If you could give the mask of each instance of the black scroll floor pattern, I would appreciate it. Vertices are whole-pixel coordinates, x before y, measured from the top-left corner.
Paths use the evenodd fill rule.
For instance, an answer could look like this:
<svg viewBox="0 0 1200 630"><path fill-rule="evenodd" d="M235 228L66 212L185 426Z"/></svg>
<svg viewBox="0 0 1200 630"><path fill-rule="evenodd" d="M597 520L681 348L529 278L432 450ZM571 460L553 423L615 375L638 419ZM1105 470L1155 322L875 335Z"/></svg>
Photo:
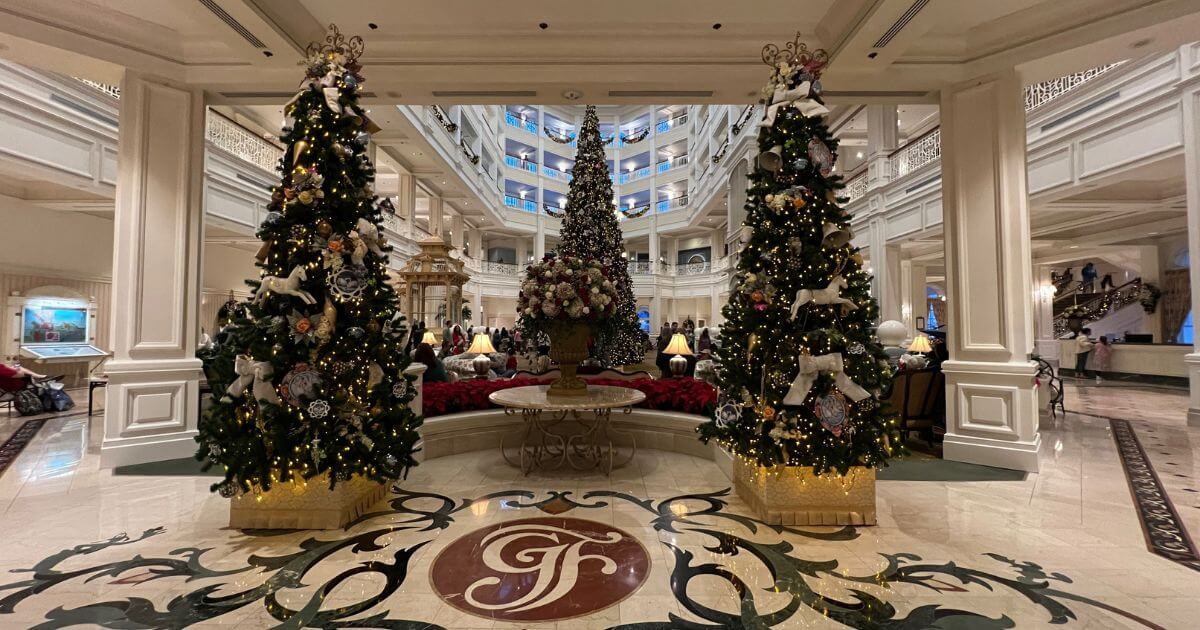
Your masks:
<svg viewBox="0 0 1200 630"><path fill-rule="evenodd" d="M612 491L586 492L577 501L569 490L534 494L524 489L499 492L468 500L396 487L384 510L365 515L339 533L315 533L298 544L298 549L276 556L249 555L243 565L220 571L205 565L232 558L231 550L185 547L160 555L137 553L139 544L165 533L162 527L63 549L24 569L12 569L23 578L0 586L0 623L19 606L38 606L39 595L71 581L137 584L159 579L200 585L161 604L135 596L54 607L34 629L45 630L84 624L114 629L181 628L260 604L281 628L380 628L392 630L442 630L439 626L388 607L404 605L403 596L384 604L408 579L411 559L429 540L394 548L383 539L396 532L432 536L455 525L455 515L481 502L502 501L507 509L539 511L552 514L600 508L621 503L640 508L653 530L696 539L692 549L702 547L727 563L703 561L690 549L663 542L675 561L669 584L679 604L701 622L667 613L662 620L614 625L611 630L690 630L767 629L779 627L798 614L816 613L855 628L901 629L920 628L969 628L985 630L1016 627L1016 621L1004 615L993 618L969 610L936 604L922 605L901 614L891 602L864 591L864 587L890 594L892 584L912 585L940 595L949 606L956 595L1006 590L1024 597L1052 625L1078 621L1073 605L1091 606L1153 629L1160 627L1127 611L1063 589L1073 580L1034 563L987 553L989 568L961 566L955 562L927 563L913 553L882 554L880 571L854 577L839 570L838 560L805 560L783 535L826 541L850 541L860 536L854 527L818 531L775 525L726 510L729 490L681 495L657 501ZM379 592L352 604L326 608L328 596L345 580L373 573L384 577ZM738 595L719 610L688 597L688 582L704 575L727 581ZM341 559L334 577L319 581L316 570L334 554L344 551L388 556L355 564ZM281 591L320 583L304 605L292 609L280 602ZM788 604L761 611L753 596L756 588L786 593ZM767 585L741 576L748 561L765 569L773 582ZM847 595L837 599L814 590L826 579L846 586ZM119 548L129 548L129 557L113 561L89 560L99 554L109 558ZM273 536L279 532L250 532L246 536Z"/></svg>
<svg viewBox="0 0 1200 630"><path fill-rule="evenodd" d="M1156 554L1200 572L1200 555L1183 522L1169 497L1129 421L1123 419L1109 418L1112 434L1118 450L1149 549Z"/></svg>

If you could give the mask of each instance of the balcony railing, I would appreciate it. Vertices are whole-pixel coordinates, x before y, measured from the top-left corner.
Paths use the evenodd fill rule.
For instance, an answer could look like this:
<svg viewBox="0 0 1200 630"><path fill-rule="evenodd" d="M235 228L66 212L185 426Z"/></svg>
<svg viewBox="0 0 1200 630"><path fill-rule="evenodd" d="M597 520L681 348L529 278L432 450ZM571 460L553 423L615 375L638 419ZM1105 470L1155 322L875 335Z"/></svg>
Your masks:
<svg viewBox="0 0 1200 630"><path fill-rule="evenodd" d="M940 128L934 128L925 134L894 151L889 157L891 175L893 179L901 177L939 159L941 155L940 138Z"/></svg>
<svg viewBox="0 0 1200 630"><path fill-rule="evenodd" d="M206 123L206 139L217 147L268 172L275 172L278 168L279 161L283 155L283 149L234 121L213 110L209 110Z"/></svg>
<svg viewBox="0 0 1200 630"><path fill-rule="evenodd" d="M688 164L688 155L684 154L684 155L677 156L658 162L656 166L656 173L663 173L669 170Z"/></svg>
<svg viewBox="0 0 1200 630"><path fill-rule="evenodd" d="M528 199L523 199L505 194L503 200L505 206L530 212L537 212L538 208L535 201Z"/></svg>
<svg viewBox="0 0 1200 630"><path fill-rule="evenodd" d="M530 172L536 175L538 171L538 164L519 157L506 154L504 160L506 165L511 167Z"/></svg>
<svg viewBox="0 0 1200 630"><path fill-rule="evenodd" d="M678 264L674 266L674 275L679 276L691 276L707 274L711 271L711 267L709 261L692 263Z"/></svg>
<svg viewBox="0 0 1200 630"><path fill-rule="evenodd" d="M480 261L480 269L483 273L487 273L517 277L519 266L515 264L499 262L485 261Z"/></svg>
<svg viewBox="0 0 1200 630"><path fill-rule="evenodd" d="M742 130L749 122L755 110L755 105L747 105L740 114L738 119L732 126L732 131L734 136L739 135Z"/></svg>
<svg viewBox="0 0 1200 630"><path fill-rule="evenodd" d="M730 143L727 138L712 156L711 160L713 164L719 164L725 155L728 150Z"/></svg>
<svg viewBox="0 0 1200 630"><path fill-rule="evenodd" d="M628 273L632 275L648 275L652 273L653 262L648 261L627 261L627 265Z"/></svg>
<svg viewBox="0 0 1200 630"><path fill-rule="evenodd" d="M864 170L856 175L852 176L846 183L842 194L847 197L851 202L865 195L867 190L867 172Z"/></svg>
<svg viewBox="0 0 1200 630"><path fill-rule="evenodd" d="M460 140L459 144L461 149L464 154L473 165L478 165L480 161L480 157L472 148L465 138Z"/></svg>
<svg viewBox="0 0 1200 630"><path fill-rule="evenodd" d="M439 105L430 105L430 110L437 121L444 129L447 133L454 134L458 129L458 125L451 120L446 112Z"/></svg>
<svg viewBox="0 0 1200 630"><path fill-rule="evenodd" d="M507 125L524 130L532 134L537 135L537 122L511 112L505 111L505 121Z"/></svg>
<svg viewBox="0 0 1200 630"><path fill-rule="evenodd" d="M642 168L631 171L626 171L619 174L617 182L622 184L643 179L649 177L655 172L650 165Z"/></svg>
<svg viewBox="0 0 1200 630"><path fill-rule="evenodd" d="M77 81L94 89L104 93L119 100L121 96L121 87L102 83L79 77L74 77Z"/></svg>
<svg viewBox="0 0 1200 630"><path fill-rule="evenodd" d="M1123 61L1094 68L1024 87L1025 109L1027 113L1032 111L1074 90L1084 84L1119 66Z"/></svg>
<svg viewBox="0 0 1200 630"><path fill-rule="evenodd" d="M656 212L665 212L687 206L688 202L688 195L683 195L672 199L661 200L656 203Z"/></svg>
<svg viewBox="0 0 1200 630"><path fill-rule="evenodd" d="M543 175L551 178L560 180L569 183L573 177L570 172L563 171L546 166L542 168Z"/></svg>
<svg viewBox="0 0 1200 630"><path fill-rule="evenodd" d="M657 122L655 128L657 133L666 133L677 127L686 123L688 119L688 115L684 113L669 119Z"/></svg>

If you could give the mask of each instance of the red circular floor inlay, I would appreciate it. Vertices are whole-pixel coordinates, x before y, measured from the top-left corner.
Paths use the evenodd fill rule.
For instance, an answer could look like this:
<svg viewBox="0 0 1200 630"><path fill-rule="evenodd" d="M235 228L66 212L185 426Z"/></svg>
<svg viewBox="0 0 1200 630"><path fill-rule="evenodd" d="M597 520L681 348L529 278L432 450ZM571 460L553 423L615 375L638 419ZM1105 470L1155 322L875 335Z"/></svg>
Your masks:
<svg viewBox="0 0 1200 630"><path fill-rule="evenodd" d="M650 571L650 560L646 549L632 536L609 525L589 520L561 517L542 517L508 521L474 531L452 542L435 559L429 572L434 590L449 604L465 612L493 619L519 621L552 621L582 616L615 605L638 589Z"/></svg>

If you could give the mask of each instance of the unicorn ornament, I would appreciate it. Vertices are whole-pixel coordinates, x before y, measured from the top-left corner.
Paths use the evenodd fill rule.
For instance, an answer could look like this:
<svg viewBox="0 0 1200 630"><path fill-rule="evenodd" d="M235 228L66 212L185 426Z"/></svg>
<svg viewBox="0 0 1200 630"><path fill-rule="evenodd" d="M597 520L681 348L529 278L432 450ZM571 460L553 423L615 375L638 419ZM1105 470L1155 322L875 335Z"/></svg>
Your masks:
<svg viewBox="0 0 1200 630"><path fill-rule="evenodd" d="M791 308L791 318L795 319L800 308L809 303L820 305L841 305L844 310L854 310L858 308L852 301L840 296L840 290L848 286L846 279L840 275L834 277L824 289L801 289L797 292L795 300Z"/></svg>
<svg viewBox="0 0 1200 630"><path fill-rule="evenodd" d="M270 293L299 297L306 305L314 305L316 301L311 294L300 288L300 283L307 280L306 272L304 266L296 265L285 279L275 276L264 276L253 297L253 302L260 305Z"/></svg>

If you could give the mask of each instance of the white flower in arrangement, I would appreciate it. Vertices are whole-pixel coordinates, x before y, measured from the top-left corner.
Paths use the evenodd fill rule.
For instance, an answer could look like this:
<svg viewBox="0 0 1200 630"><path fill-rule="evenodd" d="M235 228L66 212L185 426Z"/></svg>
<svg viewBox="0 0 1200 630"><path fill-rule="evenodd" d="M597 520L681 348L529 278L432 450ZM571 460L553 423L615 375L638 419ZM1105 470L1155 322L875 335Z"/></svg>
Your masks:
<svg viewBox="0 0 1200 630"><path fill-rule="evenodd" d="M550 300L554 298L554 292L552 291L547 291L545 294L545 299Z"/></svg>
<svg viewBox="0 0 1200 630"><path fill-rule="evenodd" d="M600 288L598 287L593 286L591 289L591 293L594 294L599 294L600 292Z"/></svg>
<svg viewBox="0 0 1200 630"><path fill-rule="evenodd" d="M553 277L553 272L549 270L546 270L543 275L545 278L549 278Z"/></svg>
<svg viewBox="0 0 1200 630"><path fill-rule="evenodd" d="M574 272L573 269L568 268L565 272L565 274L569 276L573 275Z"/></svg>
<svg viewBox="0 0 1200 630"><path fill-rule="evenodd" d="M585 307L582 308L582 313L585 314L589 314L590 312L590 307L585 306Z"/></svg>

